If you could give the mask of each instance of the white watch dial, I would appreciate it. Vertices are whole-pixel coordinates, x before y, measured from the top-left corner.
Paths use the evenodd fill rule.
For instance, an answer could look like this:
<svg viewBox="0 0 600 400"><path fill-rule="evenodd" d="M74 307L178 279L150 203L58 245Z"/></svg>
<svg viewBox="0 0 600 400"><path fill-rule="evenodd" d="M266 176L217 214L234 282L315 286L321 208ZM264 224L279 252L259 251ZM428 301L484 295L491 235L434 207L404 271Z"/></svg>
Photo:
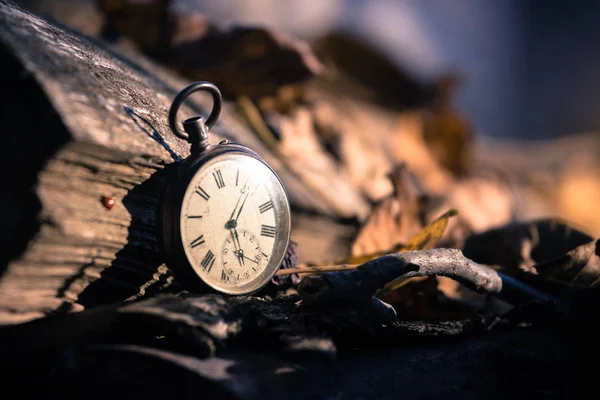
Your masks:
<svg viewBox="0 0 600 400"><path fill-rule="evenodd" d="M289 208L283 187L272 170L255 158L239 153L225 153L210 160L196 172L189 185L184 196L180 220L182 242L189 262L199 276L210 286L227 293L235 294L248 293L261 287L270 279L278 267L284 255L289 237L290 223Z"/></svg>

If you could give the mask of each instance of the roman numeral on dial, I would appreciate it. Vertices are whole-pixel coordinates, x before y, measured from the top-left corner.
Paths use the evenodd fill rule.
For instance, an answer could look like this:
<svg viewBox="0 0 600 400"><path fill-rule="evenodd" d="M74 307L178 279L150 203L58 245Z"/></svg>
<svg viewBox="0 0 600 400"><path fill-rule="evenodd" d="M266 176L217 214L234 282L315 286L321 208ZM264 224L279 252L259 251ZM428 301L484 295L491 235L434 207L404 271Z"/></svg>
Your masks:
<svg viewBox="0 0 600 400"><path fill-rule="evenodd" d="M273 204L271 200L268 201L259 206L259 210L261 214L273 208Z"/></svg>
<svg viewBox="0 0 600 400"><path fill-rule="evenodd" d="M205 243L205 239L204 239L203 235L200 235L200 236L191 242L190 245L191 248L194 248L204 243Z"/></svg>
<svg viewBox="0 0 600 400"><path fill-rule="evenodd" d="M207 200L211 197L210 196L202 187L198 186L197 185L195 192L196 193L202 197L203 199Z"/></svg>
<svg viewBox="0 0 600 400"><path fill-rule="evenodd" d="M262 225L261 228L261 236L269 237L274 238L276 232L275 227L266 225Z"/></svg>
<svg viewBox="0 0 600 400"><path fill-rule="evenodd" d="M204 258L201 263L201 266L209 273L215 261L215 257L211 250L209 250L206 254Z"/></svg>
<svg viewBox="0 0 600 400"><path fill-rule="evenodd" d="M213 172L213 176L219 189L223 188L225 185L222 174L220 170L216 170L218 171Z"/></svg>
<svg viewBox="0 0 600 400"><path fill-rule="evenodd" d="M221 280L224 281L228 281L229 279L228 275L226 274L224 270L222 270L221 276Z"/></svg>

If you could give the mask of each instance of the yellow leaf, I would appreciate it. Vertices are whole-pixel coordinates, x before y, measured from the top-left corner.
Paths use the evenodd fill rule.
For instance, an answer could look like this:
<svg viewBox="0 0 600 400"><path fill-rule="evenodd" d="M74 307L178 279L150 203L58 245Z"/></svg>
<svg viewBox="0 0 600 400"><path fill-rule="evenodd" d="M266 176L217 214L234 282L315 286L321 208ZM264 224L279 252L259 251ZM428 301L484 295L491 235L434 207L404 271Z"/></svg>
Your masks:
<svg viewBox="0 0 600 400"><path fill-rule="evenodd" d="M304 274L317 274L325 272L340 271L352 269L357 267L371 260L391 253L418 250L423 250L432 248L443 235L447 227L449 218L458 215L458 211L451 209L425 227L410 239L407 245L398 244L388 251L360 256L351 256L337 265L313 266L302 266L298 268L280 270L276 275L285 275L293 273ZM394 284L392 291L404 285L407 281L425 279L421 277L416 278L402 279L398 279L387 284L383 290L387 291L388 285Z"/></svg>
<svg viewBox="0 0 600 400"><path fill-rule="evenodd" d="M451 209L435 220L426 226L409 240L407 244L400 249L401 252L419 250L424 250L433 248L443 235L447 227L451 217L458 215L458 211L454 209ZM386 284L383 289L379 290L376 295L379 296L392 292L403 286L413 278L398 278Z"/></svg>
<svg viewBox="0 0 600 400"><path fill-rule="evenodd" d="M422 229L408 241L406 245L397 244L392 248L387 251L364 255L348 257L343 263L350 264L362 264L371 260L391 253L418 250L423 250L432 248L443 235L448 225L449 218L458 215L458 211L454 209L451 209Z"/></svg>
<svg viewBox="0 0 600 400"><path fill-rule="evenodd" d="M448 225L449 219L454 216L458 215L458 211L454 209L451 209L425 227L408 241L408 243L403 247L401 251L407 251L431 249L440 239L443 235Z"/></svg>

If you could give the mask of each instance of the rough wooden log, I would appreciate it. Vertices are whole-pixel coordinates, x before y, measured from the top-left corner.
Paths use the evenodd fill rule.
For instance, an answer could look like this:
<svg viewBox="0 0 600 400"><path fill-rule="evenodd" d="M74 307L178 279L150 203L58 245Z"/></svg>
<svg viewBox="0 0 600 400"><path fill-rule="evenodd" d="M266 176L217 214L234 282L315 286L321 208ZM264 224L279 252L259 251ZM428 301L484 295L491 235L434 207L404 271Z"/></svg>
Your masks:
<svg viewBox="0 0 600 400"><path fill-rule="evenodd" d="M0 113L7 146L2 162L1 174L5 194L0 201L5 217L0 229L0 323L24 321L57 311L75 310L154 293L174 284L172 275L159 256L155 231L155 211L168 166L188 155L188 146L171 133L167 124L167 113L172 97L189 82L176 77L139 55L128 57L116 50L44 21L4 1L0 1L0 52L3 107ZM302 225L304 209L309 211L308 218L326 215L335 216L332 208L318 197L278 160L234 114L231 104L226 104L222 116L214 130L213 142L225 138L251 146L273 166L284 182L295 210L294 219ZM210 100L202 98L184 108L182 117L206 113ZM102 205L104 196L116 200L112 210ZM325 219L324 226L334 230L338 222Z"/></svg>

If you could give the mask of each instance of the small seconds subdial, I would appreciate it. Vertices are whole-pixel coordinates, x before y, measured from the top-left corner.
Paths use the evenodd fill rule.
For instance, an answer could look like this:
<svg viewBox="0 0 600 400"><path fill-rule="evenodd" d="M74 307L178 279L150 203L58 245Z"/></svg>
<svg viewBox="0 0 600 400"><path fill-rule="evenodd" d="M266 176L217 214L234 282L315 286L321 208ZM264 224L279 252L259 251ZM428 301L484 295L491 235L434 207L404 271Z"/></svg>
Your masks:
<svg viewBox="0 0 600 400"><path fill-rule="evenodd" d="M260 242L254 233L246 229L230 229L229 236L224 242L222 246L222 265L221 280L223 283L236 284L246 281L252 278L262 271L264 262L268 259L268 255L264 253L261 248Z"/></svg>

